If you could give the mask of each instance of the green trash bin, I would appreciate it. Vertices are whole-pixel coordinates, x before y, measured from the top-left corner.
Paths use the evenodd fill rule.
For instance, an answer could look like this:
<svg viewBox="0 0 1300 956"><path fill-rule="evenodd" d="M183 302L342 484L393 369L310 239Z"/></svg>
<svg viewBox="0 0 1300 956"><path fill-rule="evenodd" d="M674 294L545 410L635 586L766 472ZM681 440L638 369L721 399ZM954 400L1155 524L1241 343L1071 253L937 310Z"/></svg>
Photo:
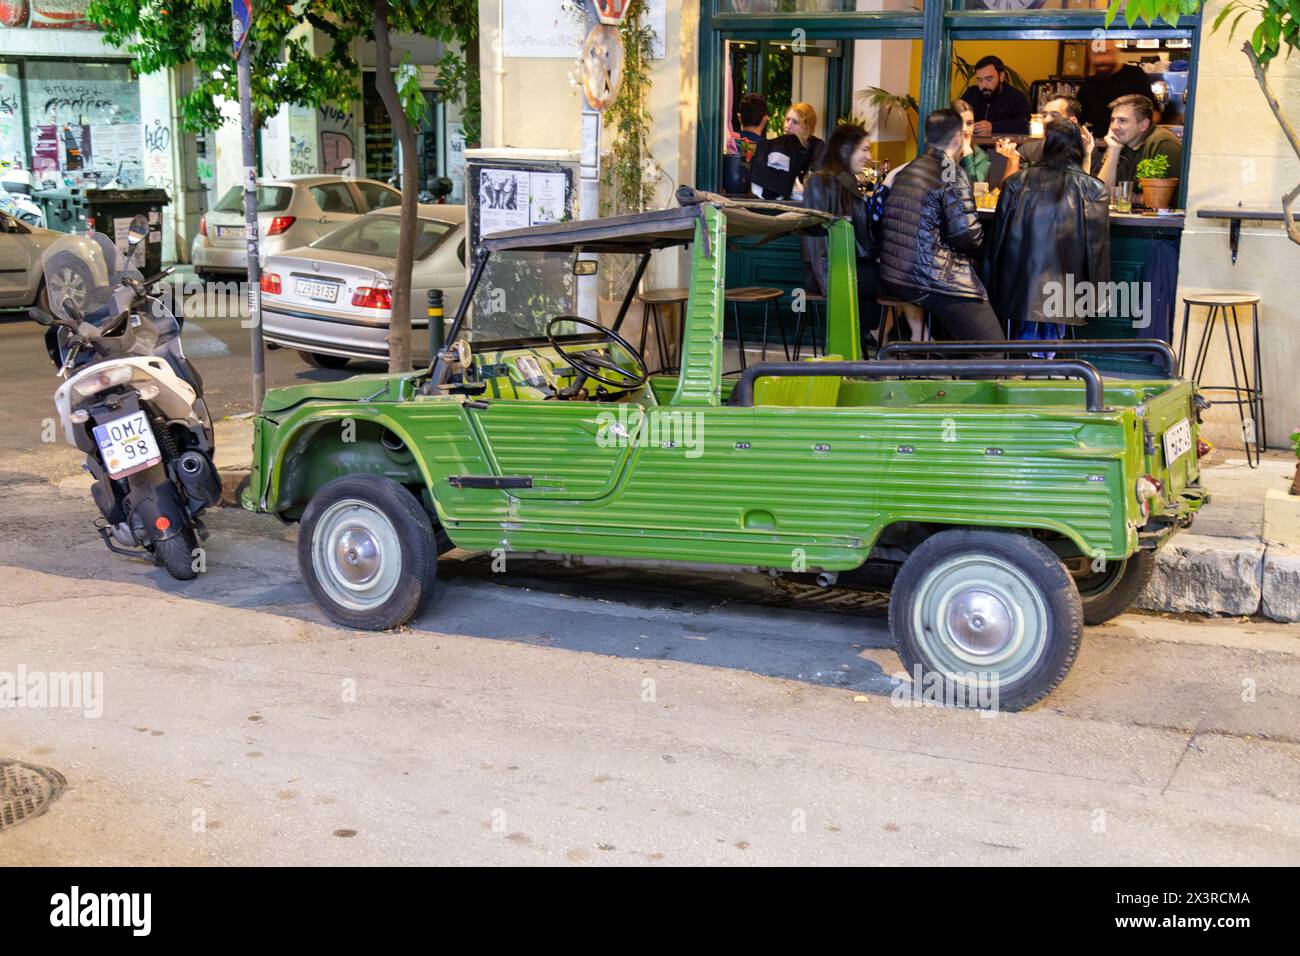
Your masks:
<svg viewBox="0 0 1300 956"><path fill-rule="evenodd" d="M85 194L87 228L108 236L125 255L130 254L127 238L128 229L135 216L143 215L149 223L149 234L145 241L137 246L130 262L147 278L162 272L162 208L170 203L170 198L165 190L154 188L143 189L87 190Z"/></svg>

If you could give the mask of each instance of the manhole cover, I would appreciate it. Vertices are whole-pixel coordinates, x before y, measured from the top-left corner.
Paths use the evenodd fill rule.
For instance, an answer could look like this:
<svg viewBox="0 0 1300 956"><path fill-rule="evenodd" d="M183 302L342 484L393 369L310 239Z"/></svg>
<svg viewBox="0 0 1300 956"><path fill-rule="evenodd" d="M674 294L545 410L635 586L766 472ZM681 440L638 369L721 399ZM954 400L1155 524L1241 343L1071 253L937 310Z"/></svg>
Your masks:
<svg viewBox="0 0 1300 956"><path fill-rule="evenodd" d="M25 764L17 761L0 759L0 831L6 830L43 813L66 786L66 779L55 770Z"/></svg>

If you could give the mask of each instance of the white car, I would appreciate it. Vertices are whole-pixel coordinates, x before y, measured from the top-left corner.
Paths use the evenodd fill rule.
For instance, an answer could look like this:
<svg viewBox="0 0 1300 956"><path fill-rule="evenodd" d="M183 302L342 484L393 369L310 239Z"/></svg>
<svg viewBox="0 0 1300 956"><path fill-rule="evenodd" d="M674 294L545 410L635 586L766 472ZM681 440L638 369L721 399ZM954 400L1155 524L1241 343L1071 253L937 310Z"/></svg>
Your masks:
<svg viewBox="0 0 1300 956"><path fill-rule="evenodd" d="M333 175L298 175L259 181L257 191L260 259L264 262L271 255L306 245L361 215L373 210L400 205L400 193L392 187L374 180L345 178ZM200 280L222 275L243 276L247 273L243 186L233 186L200 221L200 230L191 243L191 261Z"/></svg>
<svg viewBox="0 0 1300 956"><path fill-rule="evenodd" d="M387 362L391 291L396 266L400 210L393 206L363 216L306 246L268 257L261 273L263 338L269 345L297 350L308 364L322 368L340 368L353 358ZM427 294L432 288L443 291L445 317L452 317L465 291L465 206L423 204L418 207L418 225L411 287L412 355L418 360L429 360Z"/></svg>

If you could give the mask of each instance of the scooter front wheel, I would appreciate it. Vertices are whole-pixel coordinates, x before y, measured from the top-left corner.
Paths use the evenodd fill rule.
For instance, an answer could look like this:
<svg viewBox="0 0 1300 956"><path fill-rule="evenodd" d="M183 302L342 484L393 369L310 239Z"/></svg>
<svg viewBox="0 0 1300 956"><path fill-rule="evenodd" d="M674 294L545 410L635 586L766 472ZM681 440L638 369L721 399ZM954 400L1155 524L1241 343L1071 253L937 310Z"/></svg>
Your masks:
<svg viewBox="0 0 1300 956"><path fill-rule="evenodd" d="M197 540L194 529L187 527L168 539L154 542L154 552L158 561L172 577L178 580L189 580L197 577L196 560Z"/></svg>

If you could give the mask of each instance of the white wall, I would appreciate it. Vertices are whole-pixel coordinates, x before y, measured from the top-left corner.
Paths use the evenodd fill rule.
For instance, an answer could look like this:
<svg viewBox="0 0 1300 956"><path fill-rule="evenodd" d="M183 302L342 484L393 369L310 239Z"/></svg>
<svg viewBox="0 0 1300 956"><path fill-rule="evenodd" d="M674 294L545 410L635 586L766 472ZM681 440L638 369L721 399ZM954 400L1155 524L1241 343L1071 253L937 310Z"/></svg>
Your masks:
<svg viewBox="0 0 1300 956"><path fill-rule="evenodd" d="M1300 362L1300 312L1296 308L1295 276L1300 272L1300 246L1288 241L1279 223L1249 225L1242 230L1239 263L1231 265L1227 222L1197 219L1196 209L1244 205L1280 209L1281 196L1300 182L1300 165L1266 104L1240 43L1257 22L1248 16L1230 43L1226 30L1202 36L1187 199L1189 213L1181 250L1179 303L1176 318L1181 328L1183 294L1211 289L1250 291L1261 295L1261 334L1269 445L1282 448L1289 434L1300 425L1300 386L1296 381ZM1268 71L1275 94L1293 123L1300 123L1300 57L1279 57ZM1235 407L1222 406L1207 414L1209 438L1222 444L1240 448L1240 425ZM1233 383L1220 330L1216 331L1213 362L1202 380L1209 384ZM1203 16L1210 23L1224 5L1223 0L1209 0ZM1189 349L1198 341L1203 315L1197 310Z"/></svg>

